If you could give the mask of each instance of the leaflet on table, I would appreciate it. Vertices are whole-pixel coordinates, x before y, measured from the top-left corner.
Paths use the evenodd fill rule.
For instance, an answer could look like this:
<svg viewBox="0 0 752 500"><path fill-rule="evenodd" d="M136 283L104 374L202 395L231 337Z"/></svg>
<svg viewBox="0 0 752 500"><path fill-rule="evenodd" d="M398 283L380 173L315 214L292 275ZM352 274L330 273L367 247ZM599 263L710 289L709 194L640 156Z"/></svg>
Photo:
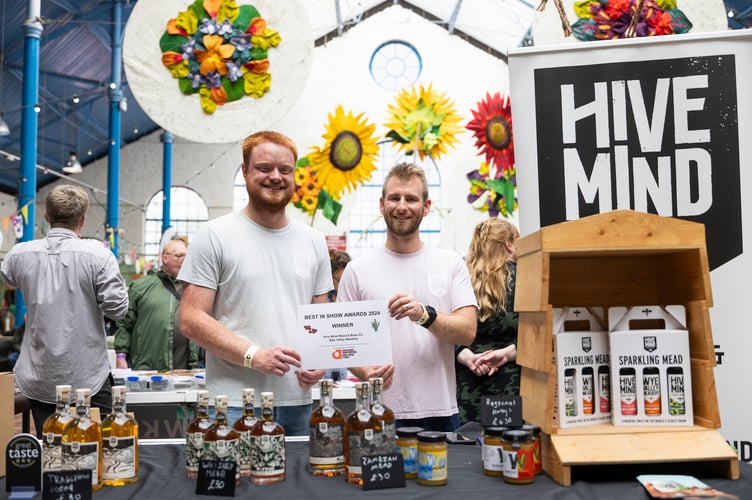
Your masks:
<svg viewBox="0 0 752 500"><path fill-rule="evenodd" d="M739 496L729 493L725 493L715 489L692 476L684 475L640 475L636 478L646 489L652 498L723 498L729 500L739 500Z"/></svg>
<svg viewBox="0 0 752 500"><path fill-rule="evenodd" d="M303 369L326 369L388 364L392 362L390 319L386 300L375 300L301 305L298 309L299 346Z"/></svg>

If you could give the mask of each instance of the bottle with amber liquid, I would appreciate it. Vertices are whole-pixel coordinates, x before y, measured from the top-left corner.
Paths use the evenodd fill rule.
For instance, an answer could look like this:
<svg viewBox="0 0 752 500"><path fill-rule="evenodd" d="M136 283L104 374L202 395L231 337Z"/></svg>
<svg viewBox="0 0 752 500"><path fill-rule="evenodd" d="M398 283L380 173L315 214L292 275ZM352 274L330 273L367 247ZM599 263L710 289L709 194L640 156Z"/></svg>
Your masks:
<svg viewBox="0 0 752 500"><path fill-rule="evenodd" d="M102 422L103 470L103 483L107 486L122 486L138 481L138 424L134 417L126 413L126 386L112 386L112 411Z"/></svg>
<svg viewBox="0 0 752 500"><path fill-rule="evenodd" d="M319 382L320 388L320 406L312 412L309 421L309 471L315 476L333 476L340 475L345 472L344 441L344 432L345 418L343 412L334 405L332 392L333 388L333 379L323 379Z"/></svg>
<svg viewBox="0 0 752 500"><path fill-rule="evenodd" d="M243 415L233 424L233 428L237 431L240 437L239 448L239 459L240 475L244 477L250 477L251 460L250 443L250 436L252 428L258 421L254 413L255 397L255 389L251 388L244 388L242 391L243 411Z"/></svg>
<svg viewBox="0 0 752 500"><path fill-rule="evenodd" d="M62 439L63 431L67 423L73 419L70 410L70 405L71 385L56 385L56 412L48 417L44 422L42 435L43 443L43 471L62 470Z"/></svg>
<svg viewBox="0 0 752 500"><path fill-rule="evenodd" d="M196 418L189 425L186 431L185 456L186 454L186 477L192 479L198 478L199 461L203 452L203 441L205 432L213 423L209 416L209 392L205 390L198 390L197 395Z"/></svg>
<svg viewBox="0 0 752 500"><path fill-rule="evenodd" d="M381 426L381 431L377 434L375 439L377 446L377 454L389 454L393 453L397 450L396 421L395 415L391 409L382 402L383 378L378 377L369 379L371 386L372 393L371 402L371 411L379 421Z"/></svg>
<svg viewBox="0 0 752 500"><path fill-rule="evenodd" d="M251 481L256 484L273 484L285 481L286 475L286 461L285 430L280 424L274 421L273 414L273 392L261 392L261 418L256 424L251 432Z"/></svg>
<svg viewBox="0 0 752 500"><path fill-rule="evenodd" d="M102 486L103 455L102 450L102 436L100 424L90 417L90 406L91 392L89 388L76 390L76 415L64 428L62 439L62 461L66 469L87 470L92 470L92 490L99 490Z"/></svg>
<svg viewBox="0 0 752 500"><path fill-rule="evenodd" d="M240 439L239 433L228 424L227 417L227 395L219 395L215 397L215 421L206 431L203 438L204 445L202 458L208 460L225 461L236 463L236 484L239 484L240 478L239 453Z"/></svg>
<svg viewBox="0 0 752 500"><path fill-rule="evenodd" d="M381 431L381 425L376 416L372 414L369 408L369 382L356 382L355 386L356 396L356 406L353 412L348 415L345 424L345 450L346 480L350 483L363 485L361 457L377 454L377 445L375 441L376 434Z"/></svg>

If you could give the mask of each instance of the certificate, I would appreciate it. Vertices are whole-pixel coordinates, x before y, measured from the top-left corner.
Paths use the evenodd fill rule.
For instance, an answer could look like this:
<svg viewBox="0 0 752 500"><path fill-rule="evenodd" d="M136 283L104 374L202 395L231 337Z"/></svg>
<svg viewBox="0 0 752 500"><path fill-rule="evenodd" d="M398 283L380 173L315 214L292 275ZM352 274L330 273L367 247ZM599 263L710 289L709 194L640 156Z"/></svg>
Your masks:
<svg viewBox="0 0 752 500"><path fill-rule="evenodd" d="M377 300L299 305L298 310L298 323L300 343L301 362L304 369L318 369L341 368L388 364L392 362L390 319L386 300Z"/></svg>

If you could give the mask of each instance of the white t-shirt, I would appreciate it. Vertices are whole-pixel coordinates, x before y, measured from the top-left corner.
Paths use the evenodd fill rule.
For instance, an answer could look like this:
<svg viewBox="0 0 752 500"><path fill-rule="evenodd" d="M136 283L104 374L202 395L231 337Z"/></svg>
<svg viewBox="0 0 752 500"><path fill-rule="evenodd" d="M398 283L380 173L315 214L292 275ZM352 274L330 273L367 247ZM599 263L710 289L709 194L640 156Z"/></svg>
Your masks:
<svg viewBox="0 0 752 500"><path fill-rule="evenodd" d="M186 258L178 276L178 280L216 290L213 317L241 337L262 348L283 345L298 350L297 306L301 304L310 304L314 296L324 294L333 288L328 252L324 236L312 228L292 219L284 229L269 229L259 225L240 212L234 212L211 221L202 226L192 240ZM283 376L266 375L254 370L233 364L207 352L206 370L207 388L212 395L227 394L229 406L242 406L242 388L254 387L257 395L265 391L273 391L275 406L292 406L312 403L310 390L305 391L299 385L293 369Z"/></svg>
<svg viewBox="0 0 752 500"><path fill-rule="evenodd" d="M363 257L357 258L348 264L343 273L338 290L337 301L374 300L388 300L398 293L408 293L422 303L433 306L438 312L449 313L466 306L478 307L466 265L456 252L425 246L420 251L410 254L399 254L382 247ZM457 412L455 371L454 366L454 346L439 340L425 328L414 323L408 317L400 320L390 319L393 361L395 371L392 386L383 393L383 402L392 409L398 419L412 419L453 415Z"/></svg>

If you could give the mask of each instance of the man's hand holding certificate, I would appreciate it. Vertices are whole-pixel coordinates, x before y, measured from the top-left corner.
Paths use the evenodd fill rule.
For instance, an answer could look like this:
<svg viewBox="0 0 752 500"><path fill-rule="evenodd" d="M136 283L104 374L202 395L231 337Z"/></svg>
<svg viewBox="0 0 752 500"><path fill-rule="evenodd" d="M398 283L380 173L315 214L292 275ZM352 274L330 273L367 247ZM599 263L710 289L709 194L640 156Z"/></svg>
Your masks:
<svg viewBox="0 0 752 500"><path fill-rule="evenodd" d="M392 363L391 337L389 323L389 314L386 300L300 305L298 309L298 320L302 369L347 368L357 366L380 365Z"/></svg>

